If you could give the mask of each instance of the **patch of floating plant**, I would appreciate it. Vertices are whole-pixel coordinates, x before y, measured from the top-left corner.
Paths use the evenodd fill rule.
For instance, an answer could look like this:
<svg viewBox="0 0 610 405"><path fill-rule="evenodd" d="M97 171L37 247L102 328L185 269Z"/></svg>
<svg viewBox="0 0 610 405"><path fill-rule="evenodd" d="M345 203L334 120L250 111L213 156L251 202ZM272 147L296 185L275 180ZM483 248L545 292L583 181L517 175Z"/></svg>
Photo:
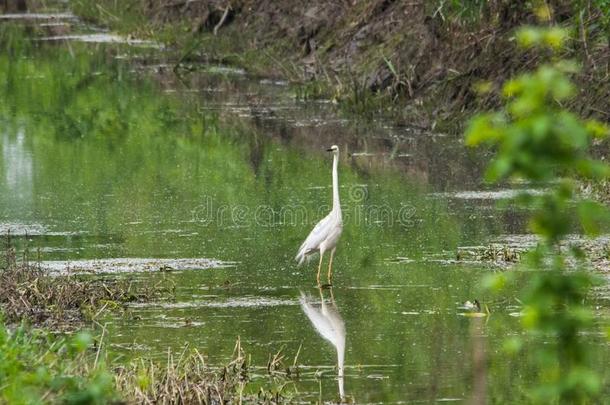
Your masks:
<svg viewBox="0 0 610 405"><path fill-rule="evenodd" d="M440 311L429 309L425 309L427 310L417 311L392 311L391 313L395 315L413 316L428 315L437 315L441 313ZM452 312L448 311L444 311L444 313L450 314Z"/></svg>
<svg viewBox="0 0 610 405"><path fill-rule="evenodd" d="M71 13L9 13L7 14L0 14L0 20L72 20L77 19L75 15Z"/></svg>
<svg viewBox="0 0 610 405"><path fill-rule="evenodd" d="M373 156L384 155L380 153L362 152L354 152L350 154L353 157L358 157L362 156L367 157Z"/></svg>
<svg viewBox="0 0 610 405"><path fill-rule="evenodd" d="M370 374L365 377L368 379L372 379L376 380L389 379L389 376L384 375L380 374Z"/></svg>
<svg viewBox="0 0 610 405"><path fill-rule="evenodd" d="M434 193L430 194L431 197L435 197L466 200L502 200L515 198L523 194L530 195L542 195L546 190L534 189L505 189L503 190L489 190L467 191L462 191L442 193Z"/></svg>
<svg viewBox="0 0 610 405"><path fill-rule="evenodd" d="M466 266L473 265L483 265L487 264L487 265L491 264L496 265L504 265L499 262L487 262L480 260L466 260L448 259L444 259L438 258L440 259L428 259L423 261L433 263L450 266L451 265L462 265Z"/></svg>
<svg viewBox="0 0 610 405"><path fill-rule="evenodd" d="M98 274L105 273L131 273L144 272L167 271L201 270L205 269L231 267L235 265L235 262L226 262L218 260L206 258L170 259L144 258L112 258L108 259L97 259L65 261L44 261L40 263L40 269L59 274L88 273Z"/></svg>
<svg viewBox="0 0 610 405"><path fill-rule="evenodd" d="M70 252L76 252L83 251L86 249L94 249L107 250L116 249L119 245L115 243L100 243L96 244L88 244L85 248L84 246L78 247L56 246L44 246L30 249L33 251L39 251L42 253Z"/></svg>
<svg viewBox="0 0 610 405"><path fill-rule="evenodd" d="M561 245L562 251L566 252L570 249L574 248L578 248L584 253L587 260L595 269L606 273L610 271L610 235L603 235L593 238L589 238L576 234L572 234L567 236L565 240ZM507 250L516 252L520 255L525 252L533 248L539 243L540 239L537 235L505 235L498 238L496 243L491 245L501 246L502 251ZM568 264L578 264L573 260L568 260Z"/></svg>
<svg viewBox="0 0 610 405"><path fill-rule="evenodd" d="M79 231L49 231L46 225L35 223L26 224L28 223L5 222L7 223L0 223L0 235L5 235L9 233L13 236L74 236L88 234L88 232L83 230Z"/></svg>
<svg viewBox="0 0 610 405"><path fill-rule="evenodd" d="M137 351L141 352L148 351L148 352L152 351L152 347L148 345L143 344L133 342L135 343L110 343L110 347L117 348L122 350L131 351ZM121 334L116 332L114 332L116 337L117 336L121 336Z"/></svg>
<svg viewBox="0 0 610 405"><path fill-rule="evenodd" d="M49 246L45 246L45 247L38 248L37 250L43 253L68 252L72 252L84 250L84 248L64 247Z"/></svg>
<svg viewBox="0 0 610 405"><path fill-rule="evenodd" d="M394 364L390 363L388 364L369 364L347 365L344 366L346 370L351 370L360 371L366 369L387 369L398 368L402 366L401 364ZM317 365L316 364L310 365L304 364L300 364L298 369L307 370L336 370L336 366L332 365L321 364Z"/></svg>
<svg viewBox="0 0 610 405"><path fill-rule="evenodd" d="M63 21L53 21L51 22L41 23L37 25L39 26L42 27L68 27L69 25L69 24Z"/></svg>
<svg viewBox="0 0 610 405"><path fill-rule="evenodd" d="M531 234L508 234L506 235L502 235L493 241L493 243L498 243L517 248L530 248L535 246L541 240L537 235Z"/></svg>
<svg viewBox="0 0 610 405"><path fill-rule="evenodd" d="M176 329L192 327L200 327L205 325L205 322L201 321L195 321L190 318L173 317L165 316L158 316L160 317L149 319L153 322L146 325L150 327L173 329Z"/></svg>
<svg viewBox="0 0 610 405"><path fill-rule="evenodd" d="M340 126L344 126L348 124L350 120L342 119L314 118L304 119L283 119L286 123L291 125L296 128L318 128L328 126L333 126L337 125Z"/></svg>
<svg viewBox="0 0 610 405"><path fill-rule="evenodd" d="M227 103L219 103L204 105L199 108L203 111L219 111L228 112L233 114L242 115L246 117L251 117L251 107L246 105L238 105L234 103Z"/></svg>
<svg viewBox="0 0 610 405"><path fill-rule="evenodd" d="M419 284L406 284L404 285L401 284L397 285L379 285L357 286L348 286L344 289L355 290L387 290L396 291L401 290L405 288L426 288L430 287L429 285Z"/></svg>
<svg viewBox="0 0 610 405"><path fill-rule="evenodd" d="M519 261L522 254L528 249L499 243L492 243L486 246L463 246L457 248L456 257L456 261L476 261L474 262L514 263Z"/></svg>
<svg viewBox="0 0 610 405"><path fill-rule="evenodd" d="M287 81L283 80L262 79L261 79L259 82L260 84L267 85L279 86L283 87L288 86L289 83Z"/></svg>
<svg viewBox="0 0 610 405"><path fill-rule="evenodd" d="M156 229L152 230L144 230L139 233L143 234L181 234L185 232L185 230L181 229Z"/></svg>
<svg viewBox="0 0 610 405"><path fill-rule="evenodd" d="M584 236L576 234L571 234L566 236L564 243L567 245L578 246L584 249L588 249L592 250L597 249L605 249L610 243L610 235L603 235L593 238L588 238ZM535 247L541 240L539 236L532 234L508 234L506 235L501 235L492 242L495 243L522 249Z"/></svg>
<svg viewBox="0 0 610 405"><path fill-rule="evenodd" d="M46 235L47 231L46 227L41 224L34 223L30 224L20 223L0 223L0 235L4 235L9 234L15 236L27 236L25 235L33 236Z"/></svg>
<svg viewBox="0 0 610 405"><path fill-rule="evenodd" d="M260 286L255 288L260 291L266 291L268 292L273 291L277 291L278 289L278 287L270 286Z"/></svg>
<svg viewBox="0 0 610 405"><path fill-rule="evenodd" d="M393 258L388 258L384 259L384 261L392 263L399 263L403 264L410 263L414 263L417 261L409 258L405 256L397 256Z"/></svg>
<svg viewBox="0 0 610 405"><path fill-rule="evenodd" d="M297 107L287 104L269 104L262 107L240 102L226 101L227 102L211 103L201 107L202 110L215 111L222 111L237 115L244 118L250 118L255 117L267 120L280 120L290 123L294 120L277 115L282 111L298 111Z"/></svg>
<svg viewBox="0 0 610 405"><path fill-rule="evenodd" d="M491 253L485 251L486 247L481 246L481 252L477 253L472 250L467 250L465 254L458 247L458 253L446 251L439 253L432 253L420 259L410 259L406 257L399 256L392 258L387 258L383 261L390 264L432 263L449 266L452 265L487 265L491 264L495 266L506 266L514 262L500 260L501 253L498 254L498 260L491 260L485 259L486 255L491 255Z"/></svg>
<svg viewBox="0 0 610 405"><path fill-rule="evenodd" d="M416 262L427 263L436 263L444 265L490 265L504 267L508 267L520 262L523 255L536 246L540 240L537 235L506 235L499 237L487 245L459 246L455 252L448 251L428 253L421 259L416 260L401 256L384 259L386 263L405 264ZM604 235L594 238L587 238L581 235L567 235L565 242L560 245L561 250L567 253L570 249L576 248L583 252L588 263L596 269L605 273L610 273L610 235ZM575 266L579 264L572 258L568 256L567 264Z"/></svg>
<svg viewBox="0 0 610 405"><path fill-rule="evenodd" d="M243 76L247 73L244 69L226 66L220 65L205 65L199 69L205 72L213 74L222 74L226 75L227 74Z"/></svg>
<svg viewBox="0 0 610 405"><path fill-rule="evenodd" d="M120 44L124 44L134 46L154 48L160 49L164 47L162 44L152 41L126 37L108 33L92 33L90 34L80 34L64 35L50 36L39 38L40 41L72 41L88 43L99 43Z"/></svg>
<svg viewBox="0 0 610 405"><path fill-rule="evenodd" d="M139 308L151 308L174 309L201 308L250 308L265 307L290 306L299 305L299 301L292 299L280 299L257 296L245 296L243 297L232 298L221 300L217 299L182 302L153 302L133 303L129 304L130 307Z"/></svg>
<svg viewBox="0 0 610 405"><path fill-rule="evenodd" d="M606 284L600 285L593 288L593 293L596 299L606 301L610 301L610 276L608 275L607 274L605 278Z"/></svg>

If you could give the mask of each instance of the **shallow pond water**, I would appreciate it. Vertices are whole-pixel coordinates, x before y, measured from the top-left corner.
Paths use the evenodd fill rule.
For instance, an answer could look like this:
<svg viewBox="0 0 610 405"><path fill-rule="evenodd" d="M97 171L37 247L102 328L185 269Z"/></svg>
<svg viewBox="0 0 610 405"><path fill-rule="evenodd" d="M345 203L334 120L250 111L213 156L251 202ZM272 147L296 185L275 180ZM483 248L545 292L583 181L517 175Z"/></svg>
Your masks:
<svg viewBox="0 0 610 405"><path fill-rule="evenodd" d="M51 43L29 40L49 35L45 28L36 29L0 23L5 51L0 56L1 95L4 102L0 107L0 232L10 232L19 248L28 247L50 271L121 272L139 282L152 284L169 277L176 285L176 300L135 305L105 319L109 346L124 357L140 354L165 359L168 350L179 352L185 345L200 350L213 366L227 363L237 337L255 364L262 366L281 349L289 366L296 355L301 374L289 387L306 400L337 401L340 388L348 399L361 403L468 402L477 383L485 385L490 402L500 403L520 399L538 371L526 361L529 351L512 358L501 349L506 336L520 333L520 306L513 293L495 297L480 287L482 277L505 268L492 263L455 258L460 246L487 246L491 241L527 239L523 215L509 206L499 209L496 202L515 194L507 188L491 190L480 183L486 156L465 150L459 135L436 134L379 121L365 123L340 117L332 103L296 101L292 87L281 81L249 77L242 71L212 65L178 77L164 58L163 50L134 49L122 44L68 42L69 36ZM315 286L315 262L298 269L293 258L302 240L330 207L330 158L323 150L333 143L341 148L340 180L345 226L334 264L334 288L319 291ZM602 336L589 335L594 346L596 367L603 371L610 357L610 348ZM466 316L465 302L477 299L489 307L491 315L479 318ZM344 377L338 381L337 362L344 333ZM598 314L607 319L609 301L599 298ZM486 372L478 375L475 352L483 355Z"/></svg>

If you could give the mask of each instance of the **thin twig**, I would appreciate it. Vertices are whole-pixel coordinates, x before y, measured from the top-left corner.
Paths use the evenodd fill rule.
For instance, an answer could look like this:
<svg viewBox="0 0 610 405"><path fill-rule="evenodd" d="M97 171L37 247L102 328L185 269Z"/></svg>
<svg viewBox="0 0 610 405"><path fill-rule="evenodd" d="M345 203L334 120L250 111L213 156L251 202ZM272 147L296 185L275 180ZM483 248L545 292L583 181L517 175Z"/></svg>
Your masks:
<svg viewBox="0 0 610 405"><path fill-rule="evenodd" d="M218 31L220 28L224 23L227 17L229 12L231 9L231 7L230 2L225 9L223 14L220 20L216 26L214 27L213 32L214 36L216 36Z"/></svg>

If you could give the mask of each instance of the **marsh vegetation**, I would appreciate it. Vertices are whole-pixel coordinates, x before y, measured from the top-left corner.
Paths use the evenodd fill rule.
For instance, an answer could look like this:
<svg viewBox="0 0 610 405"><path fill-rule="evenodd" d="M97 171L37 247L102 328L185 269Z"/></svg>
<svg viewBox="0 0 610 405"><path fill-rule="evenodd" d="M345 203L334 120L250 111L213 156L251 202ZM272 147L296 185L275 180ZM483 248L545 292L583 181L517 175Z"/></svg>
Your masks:
<svg viewBox="0 0 610 405"><path fill-rule="evenodd" d="M380 36L365 34L396 13L401 2L363 2L336 15L338 36L321 28L308 33L304 58L319 50L310 78L297 58L277 59L291 49L292 30L271 50L276 27L271 25L269 37L250 36L266 52L255 54L248 43L236 43L248 2L232 4L233 12L213 2L156 3L154 16L136 0L123 2L74 0L69 11L63 2L28 3L41 13L6 17L0 21L0 233L7 236L0 268L0 403L242 403L332 402L377 403L453 401L478 403L599 402L609 397L607 328L609 311L607 215L599 201L608 171L603 162L607 145L602 81L604 42L603 2L587 2L579 14L549 2L550 9L512 9L507 2L440 2L431 8L406 10L405 22L419 15L435 36L442 68L431 76L405 62L412 56L404 44L420 27L401 38L404 26ZM339 192L345 229L334 262L333 289L317 290L314 267L297 268L292 259L310 228L331 209L330 163L324 150L335 143L341 147ZM371 61L349 72L328 67L355 32L365 32L353 61ZM498 49L484 41L511 42L521 15L527 22L553 26L550 31L525 30L518 37L527 48ZM196 31L176 23L181 15L208 4ZM461 48L467 56L455 73L446 66ZM501 73L478 65L500 53ZM366 53L372 37L386 44L379 53ZM364 80L364 73L388 73L388 81ZM582 70L560 60L584 55ZM455 119L483 109L491 109L470 121ZM329 11L318 7L305 21ZM595 87L589 98L575 90ZM434 121L450 118L451 125L435 126ZM443 101L437 110L426 99ZM470 122L466 143L461 129ZM492 17L487 28L479 15ZM393 117L394 108L408 114ZM96 23L114 29L106 33Z"/></svg>

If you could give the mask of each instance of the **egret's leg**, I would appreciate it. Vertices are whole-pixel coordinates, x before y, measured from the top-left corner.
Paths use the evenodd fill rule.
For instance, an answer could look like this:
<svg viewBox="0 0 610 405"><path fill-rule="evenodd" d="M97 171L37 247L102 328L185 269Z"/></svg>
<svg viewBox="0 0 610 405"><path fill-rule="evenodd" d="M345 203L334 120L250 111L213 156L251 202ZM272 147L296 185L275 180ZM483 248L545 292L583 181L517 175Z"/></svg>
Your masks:
<svg viewBox="0 0 610 405"><path fill-rule="evenodd" d="M328 283L331 284L332 280L332 264L333 258L335 251L336 248L333 248L331 251L329 264L328 271Z"/></svg>
<svg viewBox="0 0 610 405"><path fill-rule="evenodd" d="M323 259L323 256L324 252L322 251L320 251L320 257L318 269L317 274L317 285L319 286L321 285L320 280L320 275L321 267Z"/></svg>

